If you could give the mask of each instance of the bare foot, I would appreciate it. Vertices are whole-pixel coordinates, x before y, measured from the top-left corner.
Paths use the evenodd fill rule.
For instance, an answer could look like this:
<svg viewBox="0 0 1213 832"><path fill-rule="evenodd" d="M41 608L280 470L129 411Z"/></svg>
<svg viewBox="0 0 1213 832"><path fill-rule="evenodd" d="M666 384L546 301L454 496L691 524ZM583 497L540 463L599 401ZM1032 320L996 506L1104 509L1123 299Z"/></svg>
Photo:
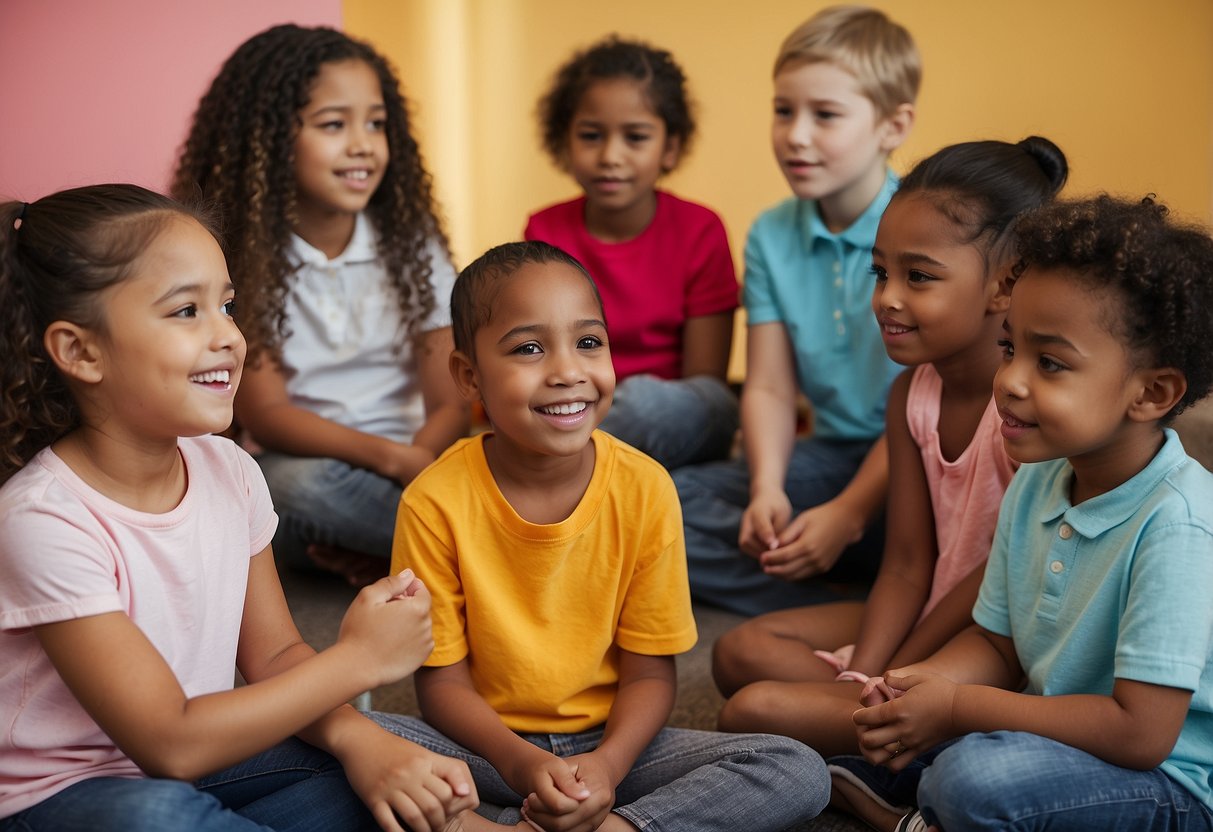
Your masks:
<svg viewBox="0 0 1213 832"><path fill-rule="evenodd" d="M312 544L307 547L307 556L319 569L342 576L351 587L362 588L387 575L389 563L386 559L338 547L319 544Z"/></svg>

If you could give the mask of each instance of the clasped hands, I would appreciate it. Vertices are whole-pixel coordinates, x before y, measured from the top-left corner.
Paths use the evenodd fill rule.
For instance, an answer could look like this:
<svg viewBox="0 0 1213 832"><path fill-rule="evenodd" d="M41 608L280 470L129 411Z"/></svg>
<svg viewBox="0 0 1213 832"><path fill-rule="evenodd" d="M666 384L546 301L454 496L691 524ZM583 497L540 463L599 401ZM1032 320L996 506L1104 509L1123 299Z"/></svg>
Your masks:
<svg viewBox="0 0 1213 832"><path fill-rule="evenodd" d="M521 773L519 784L510 783L520 793L527 795L522 806L522 818L539 832L591 832L601 826L615 803L614 781L601 756L591 752L564 758L537 749L542 756L528 763Z"/></svg>
<svg viewBox="0 0 1213 832"><path fill-rule="evenodd" d="M890 671L883 676L871 678L864 686L859 699L864 706L853 714L861 753L869 762L886 765L892 771L901 771L919 754L958 734L952 717L958 685L943 676L925 672Z"/></svg>

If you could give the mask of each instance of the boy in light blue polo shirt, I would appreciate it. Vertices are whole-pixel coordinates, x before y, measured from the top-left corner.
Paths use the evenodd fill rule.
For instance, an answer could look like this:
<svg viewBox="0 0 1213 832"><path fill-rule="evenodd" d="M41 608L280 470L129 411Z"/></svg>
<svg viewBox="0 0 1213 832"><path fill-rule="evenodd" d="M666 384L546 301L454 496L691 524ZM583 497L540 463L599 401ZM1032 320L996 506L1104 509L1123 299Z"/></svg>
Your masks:
<svg viewBox="0 0 1213 832"><path fill-rule="evenodd" d="M1213 830L1213 476L1185 454L1177 434L1163 427L1176 413L1207 395L1213 385L1213 242L1205 231L1175 226L1150 198L1134 204L1105 197L1039 208L1017 226L1024 272L1015 285L995 389L1007 452L1023 464L1007 491L974 616L977 623L928 660L887 674L864 689L869 705L854 716L867 765L850 758L832 760L836 798L878 828L913 829L927 823L946 831L1021 828L1075 829ZM920 816L897 817L897 803L918 803Z"/></svg>
<svg viewBox="0 0 1213 832"><path fill-rule="evenodd" d="M745 251L744 297L748 323L746 378L742 394L741 428L745 459L679 469L673 473L683 509L692 596L747 616L839 598L825 583L805 580L826 573L832 580L871 580L883 547L879 528L865 533L882 512L887 480L887 456L882 437L887 392L899 367L887 357L871 307L871 252L879 220L898 184L886 160L910 132L921 71L918 53L908 32L875 9L851 6L826 8L793 31L783 43L774 70L773 150L795 196L762 214L751 229ZM797 439L797 410L801 393L810 401L813 417L812 437ZM833 567L849 545L843 568Z"/></svg>

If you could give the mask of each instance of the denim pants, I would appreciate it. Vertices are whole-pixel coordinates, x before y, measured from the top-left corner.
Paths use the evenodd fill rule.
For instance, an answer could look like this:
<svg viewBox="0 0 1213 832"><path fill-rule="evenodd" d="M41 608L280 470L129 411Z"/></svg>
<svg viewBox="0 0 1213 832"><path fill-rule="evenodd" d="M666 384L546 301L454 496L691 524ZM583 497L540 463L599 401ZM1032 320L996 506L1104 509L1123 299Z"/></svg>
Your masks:
<svg viewBox="0 0 1213 832"><path fill-rule="evenodd" d="M740 522L750 499L750 477L746 460L740 459L688 467L672 472L682 506L691 593L696 599L750 617L774 610L852 598L856 596L826 582L871 582L878 567L883 547L883 522L873 523L860 541L847 549L829 574L793 583L764 573L756 560L739 549ZM810 438L797 440L788 463L785 486L794 515L834 498L849 483L872 445L867 440L841 442Z"/></svg>
<svg viewBox="0 0 1213 832"><path fill-rule="evenodd" d="M191 783L168 779L100 777L79 782L0 822L0 832L168 832L175 829L184 832L332 832L336 830L378 830L378 824L350 786L339 763L328 754L293 737L275 747L229 769Z"/></svg>
<svg viewBox="0 0 1213 832"><path fill-rule="evenodd" d="M647 374L628 377L617 385L611 408L601 425L602 429L657 460L670 470L681 466L726 458L730 451L739 422L739 406L735 394L719 379L707 375L669 381Z"/></svg>
<svg viewBox="0 0 1213 832"><path fill-rule="evenodd" d="M756 734L734 734L666 728L655 737L617 788L614 812L642 830L678 832L746 829L752 832L776 832L821 813L828 800L830 785L822 758L807 746L785 737ZM395 714L371 713L371 717L388 730L443 755L461 759L469 765L481 802L478 813L500 824L519 823L522 797L512 790L487 761L449 739L420 719ZM562 758L593 751L600 744L604 731L600 728L577 734L523 734L523 739Z"/></svg>
<svg viewBox="0 0 1213 832"><path fill-rule="evenodd" d="M265 451L257 459L268 485L280 522L273 541L276 562L297 568L312 568L306 554L307 546L314 543L335 546L384 558L389 560L402 487L394 481L334 459L301 457Z"/></svg>
<svg viewBox="0 0 1213 832"><path fill-rule="evenodd" d="M1185 832L1213 830L1213 812L1182 785L1157 768L1145 771L1122 768L1067 745L1031 733L1003 731L969 735L940 752L922 773L918 788L918 803L925 819L946 832L978 830L1124 830L1128 832Z"/></svg>

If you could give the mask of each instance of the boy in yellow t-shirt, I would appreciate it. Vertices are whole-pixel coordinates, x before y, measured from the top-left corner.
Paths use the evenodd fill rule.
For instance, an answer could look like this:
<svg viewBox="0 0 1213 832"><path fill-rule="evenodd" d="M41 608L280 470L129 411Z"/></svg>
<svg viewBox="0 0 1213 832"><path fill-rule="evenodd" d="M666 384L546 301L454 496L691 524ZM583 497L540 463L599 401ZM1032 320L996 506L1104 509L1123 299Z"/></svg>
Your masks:
<svg viewBox="0 0 1213 832"><path fill-rule="evenodd" d="M661 465L596 428L610 407L615 382L601 301L589 276L575 259L551 245L535 242L499 245L466 268L456 282L451 304L456 345L449 366L465 399L482 402L493 430L456 444L411 484L402 497L392 560L392 572L412 568L432 592L435 650L415 679L424 724L406 717L384 718L388 727L436 750L466 760L477 783L484 815L464 818L465 830L498 828L498 824L555 829L725 829L778 830L817 814L827 802L829 786L822 759L806 746L779 736L725 734L664 728L675 698L674 655L693 646L697 635L691 611L679 504L671 480Z"/></svg>

